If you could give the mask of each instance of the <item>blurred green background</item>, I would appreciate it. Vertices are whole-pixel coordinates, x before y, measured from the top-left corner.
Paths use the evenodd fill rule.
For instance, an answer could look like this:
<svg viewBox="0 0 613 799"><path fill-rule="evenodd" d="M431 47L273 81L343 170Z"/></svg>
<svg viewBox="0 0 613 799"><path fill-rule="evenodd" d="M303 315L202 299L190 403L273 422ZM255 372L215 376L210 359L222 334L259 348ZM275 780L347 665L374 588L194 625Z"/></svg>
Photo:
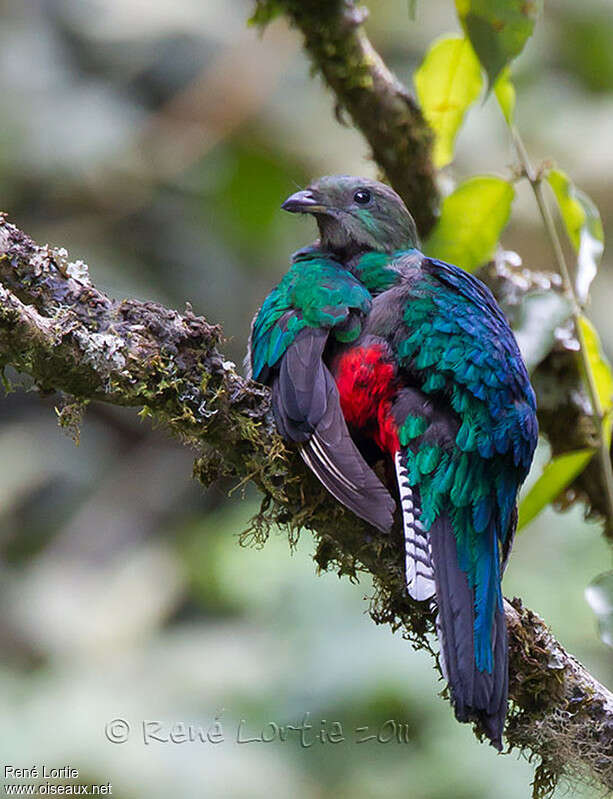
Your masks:
<svg viewBox="0 0 613 799"><path fill-rule="evenodd" d="M236 541L258 503L254 492L221 485L205 493L190 478L191 454L129 413L96 404L86 414L79 448L56 428L55 397L42 398L18 377L23 389L2 398L0 438L0 765L78 768L81 784L112 782L115 797L278 797L408 797L412 799L527 797L533 767L515 754L505 758L476 742L468 727L455 724L428 655L414 652L401 636L374 625L366 614L370 585L314 574L312 539L305 533L293 554L283 536L273 537L262 550L241 549ZM247 0L0 0L0 207L36 240L62 246L89 263L95 283L115 296L130 295L180 307L186 303L226 329L228 357L242 359L251 316L296 249L313 237L312 223L279 212L283 197L318 174L341 172L376 175L361 136L335 119L332 99L310 72L297 35L278 20L262 36L244 24L253 7ZM514 71L518 92L518 122L534 158L552 157L594 198L613 237L613 47L611 0L552 0ZM575 510L560 516L549 510L518 537L504 588L543 615L563 643L606 683L613 684L612 652L599 641L583 589L611 560L598 528ZM373 1L367 31L390 64L407 83L433 37L458 29L452 0L419 1L413 19L406 0ZM473 109L460 135L453 177L504 169L513 162L507 134L491 100ZM535 268L550 267L550 253L530 193L522 187L503 243ZM298 724L307 712L317 733L323 720L340 722L346 741L301 747L295 735L284 743L236 743L239 721L245 719L245 737L272 731L267 722ZM141 721L196 724L207 730L219 713L224 742L143 742ZM606 251L589 311L613 355L611 256ZM376 733L390 718L408 725L408 743L355 742L357 726ZM126 744L110 743L104 725L115 717L128 720L132 731ZM572 796L599 795L574 787Z"/></svg>

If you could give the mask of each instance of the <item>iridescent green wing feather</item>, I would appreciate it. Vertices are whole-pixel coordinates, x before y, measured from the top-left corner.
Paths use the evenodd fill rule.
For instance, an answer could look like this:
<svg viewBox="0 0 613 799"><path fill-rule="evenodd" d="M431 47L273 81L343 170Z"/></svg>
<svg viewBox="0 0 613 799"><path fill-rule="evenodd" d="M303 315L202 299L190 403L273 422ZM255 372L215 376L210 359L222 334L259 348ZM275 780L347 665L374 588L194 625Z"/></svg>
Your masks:
<svg viewBox="0 0 613 799"><path fill-rule="evenodd" d="M272 390L272 406L277 428L284 438L299 444L302 457L328 490L341 502L359 516L383 531L388 531L392 524L395 504L389 493L365 461L351 438L343 416L336 384L324 360L324 355L335 342L343 344L354 341L360 334L363 321L371 306L371 294L351 274L331 258L308 248L296 257L290 270L265 301L253 324L251 340L252 377L270 385Z"/></svg>
<svg viewBox="0 0 613 799"><path fill-rule="evenodd" d="M475 657L479 669L492 669L491 629L494 609L502 603L500 588L500 553L510 533L517 492L529 468L537 437L534 395L520 354L506 319L485 286L457 267L424 258L421 276L413 282L404 309L403 324L396 333L395 346L398 361L411 375L423 393L450 408L455 426L453 440L440 435L440 428L427 429L427 420L415 411L405 419L399 433L410 483L420 491L421 521L428 530L443 512L449 515L456 539L459 563L475 593Z"/></svg>
<svg viewBox="0 0 613 799"><path fill-rule="evenodd" d="M352 342L360 333L362 316L370 311L371 295L362 284L334 260L319 253L306 251L297 259L278 285L268 296L261 307L253 323L251 345L252 374L255 379L264 380L269 369L274 366L303 329L308 327L332 330L333 334L340 342Z"/></svg>

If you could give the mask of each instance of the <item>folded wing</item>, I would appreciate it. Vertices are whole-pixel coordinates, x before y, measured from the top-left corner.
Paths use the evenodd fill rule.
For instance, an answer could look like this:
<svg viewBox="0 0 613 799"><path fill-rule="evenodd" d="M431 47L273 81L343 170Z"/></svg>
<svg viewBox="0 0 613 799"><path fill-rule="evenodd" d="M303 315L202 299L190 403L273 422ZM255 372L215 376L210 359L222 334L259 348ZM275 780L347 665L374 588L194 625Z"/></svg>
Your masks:
<svg viewBox="0 0 613 799"><path fill-rule="evenodd" d="M332 495L357 515L382 531L388 531L392 525L395 504L390 494L365 461L350 435L342 412L336 384L324 361L324 351L329 343L353 341L358 337L364 319L371 306L371 295L352 275L331 259L309 250L300 256L280 283L266 299L253 323L248 356L251 376L271 386L273 409L277 428L283 437L298 444L303 459Z"/></svg>

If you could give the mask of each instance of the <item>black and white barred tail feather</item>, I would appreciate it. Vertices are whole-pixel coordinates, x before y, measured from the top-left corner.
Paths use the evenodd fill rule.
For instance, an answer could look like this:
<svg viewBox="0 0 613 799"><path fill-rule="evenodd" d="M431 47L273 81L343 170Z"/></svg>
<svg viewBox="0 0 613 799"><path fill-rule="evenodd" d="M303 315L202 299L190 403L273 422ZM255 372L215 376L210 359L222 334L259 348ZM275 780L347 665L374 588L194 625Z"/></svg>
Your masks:
<svg viewBox="0 0 613 799"><path fill-rule="evenodd" d="M428 534L418 517L419 510L413 490L410 485L407 472L402 460L401 451L395 454L395 467L400 497L405 545L405 564L407 588L410 596L417 601L427 600L435 595L435 582Z"/></svg>
<svg viewBox="0 0 613 799"><path fill-rule="evenodd" d="M492 635L492 645L494 665L493 672L481 671L476 667L474 647L474 593L469 585L466 573L459 568L456 541L450 521L446 515L437 518L428 532L419 519L419 494L410 486L406 469L399 451L394 457L401 504L405 544L406 583L409 595L418 601L433 599L432 605L436 612L436 629L440 644L440 661L444 677L448 681L455 713L459 721L478 720L495 748L502 749L501 737L507 708L508 677L507 654L507 635L504 613L496 609Z"/></svg>

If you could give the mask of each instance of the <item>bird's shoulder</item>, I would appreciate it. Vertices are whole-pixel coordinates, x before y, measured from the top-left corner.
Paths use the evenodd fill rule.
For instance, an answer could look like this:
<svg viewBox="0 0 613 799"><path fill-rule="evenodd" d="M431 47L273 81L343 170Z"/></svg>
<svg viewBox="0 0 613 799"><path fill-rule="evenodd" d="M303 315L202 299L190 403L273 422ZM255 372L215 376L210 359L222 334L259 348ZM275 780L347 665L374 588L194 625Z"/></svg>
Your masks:
<svg viewBox="0 0 613 799"><path fill-rule="evenodd" d="M370 311L372 298L367 289L345 268L331 257L314 249L294 256L290 268L265 299L253 322L250 340L250 350L253 363L253 375L257 377L264 372L265 367L272 367L305 327L330 329L335 328L340 339L353 340L359 333L359 320Z"/></svg>
<svg viewBox="0 0 613 799"><path fill-rule="evenodd" d="M487 459L510 450L515 463L527 468L537 439L536 402L524 362L508 322L489 289L477 278L455 266L423 256L417 269L400 285L376 298L369 319L387 320L388 336L400 368L427 396L444 398L462 422L456 442L463 451L475 451ZM395 324L389 323L389 316L394 316Z"/></svg>
<svg viewBox="0 0 613 799"><path fill-rule="evenodd" d="M288 310L303 312L308 324L334 325L339 316L345 316L352 308L368 313L372 298L370 292L341 264L328 255L314 250L304 250L294 255L290 268L265 299L257 315L263 324L273 324L278 316Z"/></svg>
<svg viewBox="0 0 613 799"><path fill-rule="evenodd" d="M407 357L412 357L418 348L421 352L421 361L425 367L445 368L460 373L467 369L477 377L482 377L486 383L508 383L511 378L529 393L529 379L516 341L508 321L489 288L475 276L454 265L422 255L416 268L413 262L408 277L403 283L402 302L403 328L398 331L398 344Z"/></svg>

